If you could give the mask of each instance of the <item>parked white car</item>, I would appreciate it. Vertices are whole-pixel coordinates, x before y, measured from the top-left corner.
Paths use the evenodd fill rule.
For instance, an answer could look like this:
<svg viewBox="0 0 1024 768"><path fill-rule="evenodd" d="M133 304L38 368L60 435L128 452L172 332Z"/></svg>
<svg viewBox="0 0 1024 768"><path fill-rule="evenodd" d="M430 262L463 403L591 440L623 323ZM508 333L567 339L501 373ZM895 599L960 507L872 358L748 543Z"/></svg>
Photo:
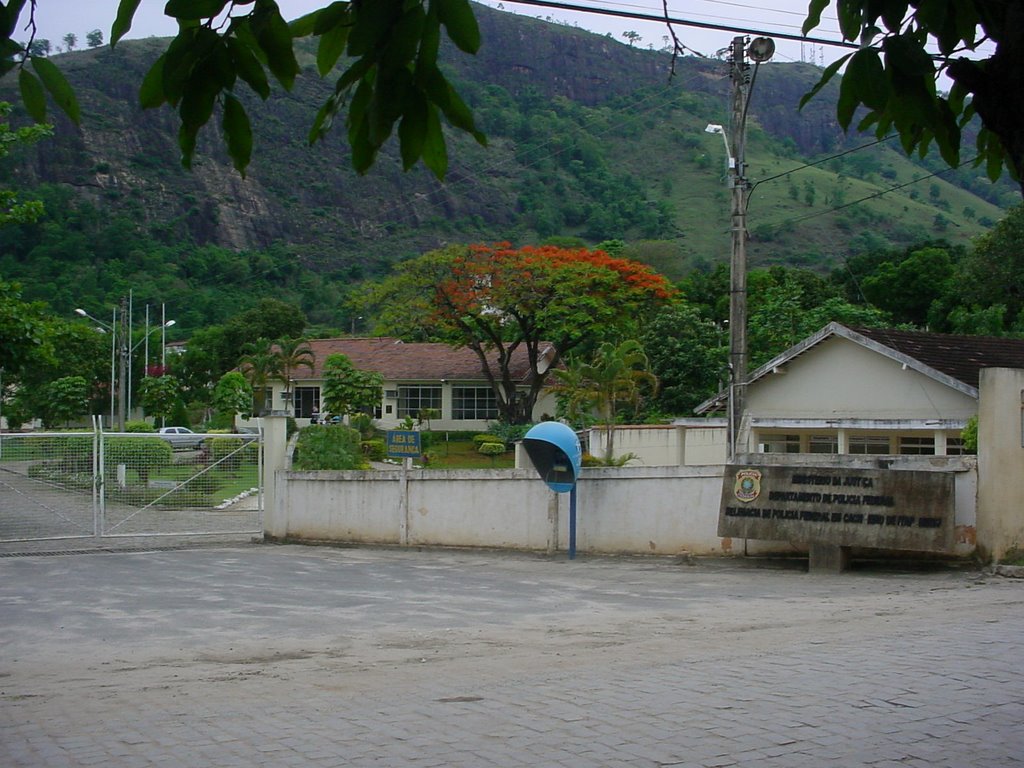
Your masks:
<svg viewBox="0 0 1024 768"><path fill-rule="evenodd" d="M203 434L198 434L187 428L183 427L164 427L159 429L158 436L170 443L173 449L178 450L199 449L207 436Z"/></svg>

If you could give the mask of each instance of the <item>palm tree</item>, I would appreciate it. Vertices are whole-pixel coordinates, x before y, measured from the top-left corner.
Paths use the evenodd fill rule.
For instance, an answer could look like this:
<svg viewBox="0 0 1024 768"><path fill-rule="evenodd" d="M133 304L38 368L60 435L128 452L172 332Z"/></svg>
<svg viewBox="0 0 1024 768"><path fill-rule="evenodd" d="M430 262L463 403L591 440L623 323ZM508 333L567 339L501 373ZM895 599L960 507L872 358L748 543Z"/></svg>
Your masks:
<svg viewBox="0 0 1024 768"><path fill-rule="evenodd" d="M258 416L263 414L265 402L265 392L270 382L280 378L281 370L281 360L269 339L262 338L243 346L244 353L239 360L239 369L249 382L252 388L255 402L253 410L254 414Z"/></svg>
<svg viewBox="0 0 1024 768"><path fill-rule="evenodd" d="M295 339L279 339L276 343L276 353L279 359L279 370L285 386L285 402L292 403L291 396L292 375L300 368L306 368L312 373L315 360L315 354L304 338Z"/></svg>
<svg viewBox="0 0 1024 768"><path fill-rule="evenodd" d="M614 458L614 424L622 407L631 404L636 414L645 392L654 393L658 386L658 378L648 371L648 359L640 343L629 339L617 346L609 342L603 343L596 351L590 363L572 361L564 371L554 371L560 382L553 388L561 394L571 418L583 416L588 411L595 412L607 432L605 463L610 465Z"/></svg>

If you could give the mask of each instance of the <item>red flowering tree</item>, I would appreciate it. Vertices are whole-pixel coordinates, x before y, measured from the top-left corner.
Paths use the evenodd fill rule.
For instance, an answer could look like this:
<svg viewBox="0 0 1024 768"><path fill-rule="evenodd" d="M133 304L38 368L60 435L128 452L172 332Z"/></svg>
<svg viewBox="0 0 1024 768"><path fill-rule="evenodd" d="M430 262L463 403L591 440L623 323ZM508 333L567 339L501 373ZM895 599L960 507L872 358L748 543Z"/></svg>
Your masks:
<svg viewBox="0 0 1024 768"><path fill-rule="evenodd" d="M490 245L452 246L404 263L376 288L370 300L385 332L416 340L439 340L475 351L483 373L495 393L502 420L513 425L528 422L545 379L541 367L555 367L564 356L584 343L618 335L674 292L668 281L645 265L599 251L543 246L514 248L504 243ZM524 346L530 366L529 391L517 396L517 380L510 369L514 354ZM554 359L542 359L547 345L554 347Z"/></svg>

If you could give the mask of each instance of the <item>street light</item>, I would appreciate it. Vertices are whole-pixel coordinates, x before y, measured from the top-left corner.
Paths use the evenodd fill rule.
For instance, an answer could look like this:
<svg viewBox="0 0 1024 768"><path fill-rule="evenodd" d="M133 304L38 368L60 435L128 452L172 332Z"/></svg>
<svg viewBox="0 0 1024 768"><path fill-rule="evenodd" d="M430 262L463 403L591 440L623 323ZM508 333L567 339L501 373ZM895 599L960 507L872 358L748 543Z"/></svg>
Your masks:
<svg viewBox="0 0 1024 768"><path fill-rule="evenodd" d="M132 361L135 351L145 342L144 365L144 378L149 377L149 366L148 362L149 354L149 338L154 331L161 330L164 341L164 346L166 336L165 332L166 328L173 326L177 322L174 320L165 321L162 325L149 328L149 308L147 304L146 323L146 330L143 337L130 348L128 355L128 376L127 399L128 397L127 409L130 416L132 408L132 374L133 370Z"/></svg>
<svg viewBox="0 0 1024 768"><path fill-rule="evenodd" d="M100 332L111 334L111 378L110 382L111 400L111 423L114 423L114 412L115 382L117 395L117 429L122 433L125 429L126 412L130 412L131 368L131 361L133 353L144 341L148 341L151 331L148 322L148 306L147 311L146 332L142 340L132 345L129 331L130 311L127 297L122 297L119 303L113 309L112 320L109 324L93 316L81 308L75 308L74 313L96 323ZM165 321L159 326L162 330L175 324L175 320ZM146 361L148 369L148 343L147 345ZM117 364L117 373L115 376L115 360Z"/></svg>
<svg viewBox="0 0 1024 768"><path fill-rule="evenodd" d="M704 130L707 133L721 135L724 142L728 160L728 167L731 171L735 166L735 159L732 154L727 134L724 127L720 124L709 123Z"/></svg>
<svg viewBox="0 0 1024 768"><path fill-rule="evenodd" d="M111 337L110 391L110 423L114 424L115 414L114 410L116 377L115 370L115 361L117 357L117 306L113 310L111 325L94 317L81 308L77 308L73 311L78 315L88 319L97 324L97 330L102 333L110 333ZM123 370L118 390L119 400L120 431L124 430L123 421L124 390L125 384ZM124 367L124 351L122 347L122 368Z"/></svg>

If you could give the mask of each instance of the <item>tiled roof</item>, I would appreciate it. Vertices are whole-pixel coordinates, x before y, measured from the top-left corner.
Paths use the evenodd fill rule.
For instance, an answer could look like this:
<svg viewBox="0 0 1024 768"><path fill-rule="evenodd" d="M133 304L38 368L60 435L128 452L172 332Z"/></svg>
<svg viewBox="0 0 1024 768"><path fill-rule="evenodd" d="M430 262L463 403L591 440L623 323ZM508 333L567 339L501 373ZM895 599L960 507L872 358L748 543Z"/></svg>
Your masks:
<svg viewBox="0 0 1024 768"><path fill-rule="evenodd" d="M978 388L981 369L995 367L1024 368L1024 340L997 337L954 335L925 332L869 328L851 328L854 332L907 356L972 387Z"/></svg>
<svg viewBox="0 0 1024 768"><path fill-rule="evenodd" d="M379 372L388 381L437 381L443 379L463 381L485 381L479 359L471 349L455 348L443 343L406 343L393 337L317 339L307 341L316 356L313 373L304 368L296 372L296 379L323 379L323 363L330 354L345 354L357 369ZM520 345L513 358L511 371L516 381L527 382L530 370L526 348Z"/></svg>

